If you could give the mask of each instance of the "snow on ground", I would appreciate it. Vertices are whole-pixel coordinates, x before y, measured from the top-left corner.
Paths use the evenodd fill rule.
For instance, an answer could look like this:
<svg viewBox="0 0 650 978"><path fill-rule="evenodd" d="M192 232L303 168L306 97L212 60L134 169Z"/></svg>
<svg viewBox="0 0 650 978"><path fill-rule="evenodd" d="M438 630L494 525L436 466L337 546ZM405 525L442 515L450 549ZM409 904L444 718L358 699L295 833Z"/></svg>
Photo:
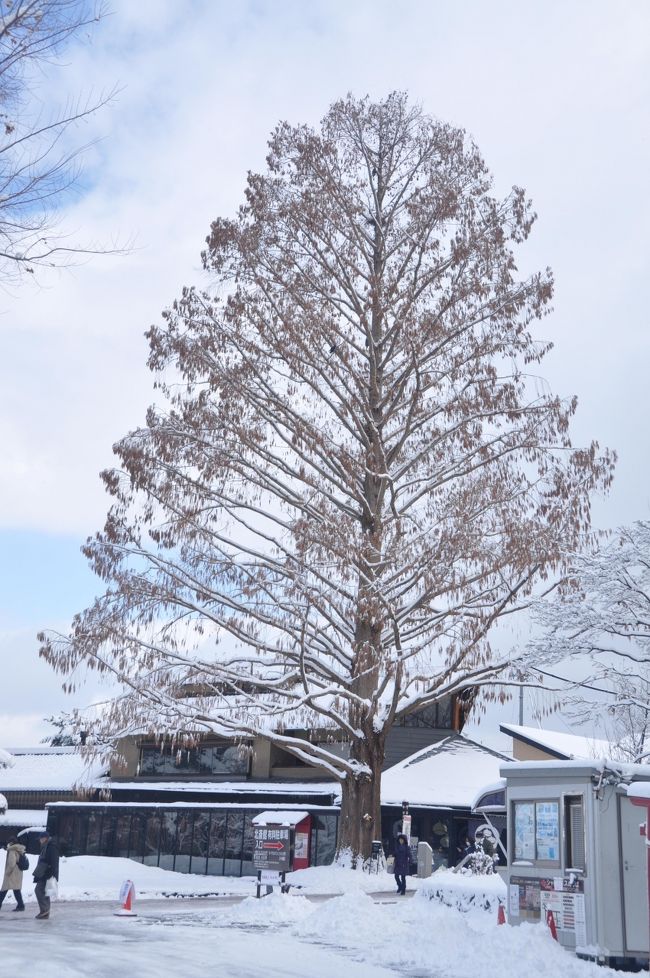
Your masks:
<svg viewBox="0 0 650 978"><path fill-rule="evenodd" d="M228 926L214 910L209 917L205 910L192 912L183 904L184 913L173 913L178 904L167 904L162 912L157 908L134 918L119 918L94 903L57 906L48 921L36 921L32 914L0 914L0 941L3 975L20 975L30 978L112 978L123 976L131 978L331 978L344 966L346 978L398 978L394 971L349 958L338 950L306 944L286 927L272 923L266 927L257 926L255 921L239 927Z"/></svg>
<svg viewBox="0 0 650 978"><path fill-rule="evenodd" d="M261 900L254 899L254 878L207 877L173 873L124 859L82 856L61 860L61 900L54 903L50 921L35 921L31 872L25 873L28 904L25 914L12 914L13 896L9 894L0 914L3 973L58 978L112 978L119 973L135 978L300 978L328 978L344 969L347 978L477 978L518 978L522 974L538 978L604 978L609 971L581 961L553 941L544 925L496 926L496 906L506 891L500 877L472 877L440 870L427 880L407 879L410 896L398 897L388 873L371 875L333 867L318 867L287 875L297 886L286 896L277 891ZM125 919L112 915L123 879L135 882L137 918ZM29 968L25 970L25 946L29 946Z"/></svg>
<svg viewBox="0 0 650 978"><path fill-rule="evenodd" d="M124 880L129 879L135 884L136 897L150 899L164 897L249 896L255 892L255 877L226 877L185 874L168 871L123 858L85 856L69 857L60 860L59 899L63 901L98 900L116 900ZM394 888L393 877L386 872L371 875L331 866L322 866L287 874L287 880L299 892L308 895L336 895L351 891L376 892ZM31 875L37 860L37 856L29 855L30 869L24 875L23 897L28 901L34 900L34 889ZM427 882L409 877L407 885L410 890ZM3 864L0 856L0 871Z"/></svg>
<svg viewBox="0 0 650 978"><path fill-rule="evenodd" d="M259 901L249 897L233 905L211 901L140 902L136 919L114 918L110 907L90 901L54 905L51 919L37 922L32 914L0 914L3 973L62 978L112 978L123 973L135 978L271 978L328 978L343 972L347 978L517 978L523 974L535 978L605 978L610 971L579 960L552 940L546 927L539 925L497 926L495 913L477 910L462 913L428 897L423 889L412 898L385 895L376 899L358 889L330 899L274 894Z"/></svg>

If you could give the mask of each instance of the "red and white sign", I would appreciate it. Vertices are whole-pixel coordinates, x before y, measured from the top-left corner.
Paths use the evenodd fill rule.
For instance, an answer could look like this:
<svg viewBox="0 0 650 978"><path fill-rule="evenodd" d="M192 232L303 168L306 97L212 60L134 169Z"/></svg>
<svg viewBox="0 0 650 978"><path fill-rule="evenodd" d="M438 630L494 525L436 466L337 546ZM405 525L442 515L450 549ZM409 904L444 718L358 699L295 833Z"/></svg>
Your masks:
<svg viewBox="0 0 650 978"><path fill-rule="evenodd" d="M402 834L404 834L409 842L411 837L411 815L404 815L402 822Z"/></svg>

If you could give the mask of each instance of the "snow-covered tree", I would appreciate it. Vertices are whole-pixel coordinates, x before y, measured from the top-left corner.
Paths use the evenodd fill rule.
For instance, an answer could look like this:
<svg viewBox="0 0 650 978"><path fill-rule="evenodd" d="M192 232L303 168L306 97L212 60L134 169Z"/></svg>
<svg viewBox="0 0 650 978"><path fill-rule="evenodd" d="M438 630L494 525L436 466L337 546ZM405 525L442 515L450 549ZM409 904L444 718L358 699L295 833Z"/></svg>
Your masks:
<svg viewBox="0 0 650 978"><path fill-rule="evenodd" d="M564 584L555 599L539 602L535 615L542 631L529 650L533 662L548 664L573 660L585 663L587 674L566 682L562 698L573 719L582 722L598 720L608 738L614 744L616 757L632 760L645 755L650 747L650 521L640 521L616 531L601 549L570 555Z"/></svg>
<svg viewBox="0 0 650 978"><path fill-rule="evenodd" d="M261 736L342 781L339 848L367 855L380 820L380 776L387 733L395 722L435 701L494 680L507 663L489 648L490 628L527 601L568 544L576 549L589 527L589 494L611 480L612 458L593 445L573 451L567 429L576 404L547 394L525 371L542 359L549 345L535 340L529 327L547 311L553 287L549 271L519 278L512 249L527 237L535 218L521 188L496 200L482 156L463 131L427 118L400 93L377 104L349 97L331 106L319 131L281 123L270 139L266 172L249 174L245 202L235 219L214 221L203 258L210 286L188 289L150 332L150 364L168 408L150 408L146 424L115 446L122 467L103 476L114 501L103 532L86 545L93 568L110 585L104 596L75 619L70 636L42 636L42 655L66 676L85 665L107 674L124 688L93 732L95 742L134 730L204 731L244 739Z"/></svg>
<svg viewBox="0 0 650 978"><path fill-rule="evenodd" d="M5 281L24 270L32 272L40 265L53 265L76 252L94 250L76 245L55 235L55 207L74 185L82 148L68 139L70 129L104 105L110 96L66 103L56 115L45 117L33 95L38 67L57 58L70 40L85 33L102 15L102 4L81 0L11 0L0 5L0 185L0 268Z"/></svg>

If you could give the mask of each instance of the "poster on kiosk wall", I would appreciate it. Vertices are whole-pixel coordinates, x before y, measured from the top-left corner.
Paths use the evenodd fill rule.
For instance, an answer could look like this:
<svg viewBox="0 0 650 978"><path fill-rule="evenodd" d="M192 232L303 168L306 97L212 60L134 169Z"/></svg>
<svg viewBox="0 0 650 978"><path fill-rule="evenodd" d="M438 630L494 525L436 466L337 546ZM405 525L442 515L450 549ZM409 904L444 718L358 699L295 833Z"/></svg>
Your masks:
<svg viewBox="0 0 650 978"><path fill-rule="evenodd" d="M404 815L402 822L402 832L406 837L408 842L410 843L411 835L411 815Z"/></svg>

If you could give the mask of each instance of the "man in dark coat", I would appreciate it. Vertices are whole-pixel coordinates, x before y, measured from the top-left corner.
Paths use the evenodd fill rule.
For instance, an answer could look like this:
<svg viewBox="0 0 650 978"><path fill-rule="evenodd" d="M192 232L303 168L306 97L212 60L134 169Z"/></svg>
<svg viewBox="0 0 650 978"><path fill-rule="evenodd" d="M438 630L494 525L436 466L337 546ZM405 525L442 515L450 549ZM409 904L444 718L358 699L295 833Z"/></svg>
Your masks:
<svg viewBox="0 0 650 978"><path fill-rule="evenodd" d="M410 870L410 853L407 836L403 834L397 836L394 861L394 874L397 887L397 893L404 896L406 892L406 876Z"/></svg>
<svg viewBox="0 0 650 978"><path fill-rule="evenodd" d="M51 901L49 896L45 892L47 881L52 878L58 881L59 865L59 854L55 843L47 831L38 836L41 847L40 855L33 874L35 885L35 893L39 906L39 912L35 919L47 919L50 913Z"/></svg>

